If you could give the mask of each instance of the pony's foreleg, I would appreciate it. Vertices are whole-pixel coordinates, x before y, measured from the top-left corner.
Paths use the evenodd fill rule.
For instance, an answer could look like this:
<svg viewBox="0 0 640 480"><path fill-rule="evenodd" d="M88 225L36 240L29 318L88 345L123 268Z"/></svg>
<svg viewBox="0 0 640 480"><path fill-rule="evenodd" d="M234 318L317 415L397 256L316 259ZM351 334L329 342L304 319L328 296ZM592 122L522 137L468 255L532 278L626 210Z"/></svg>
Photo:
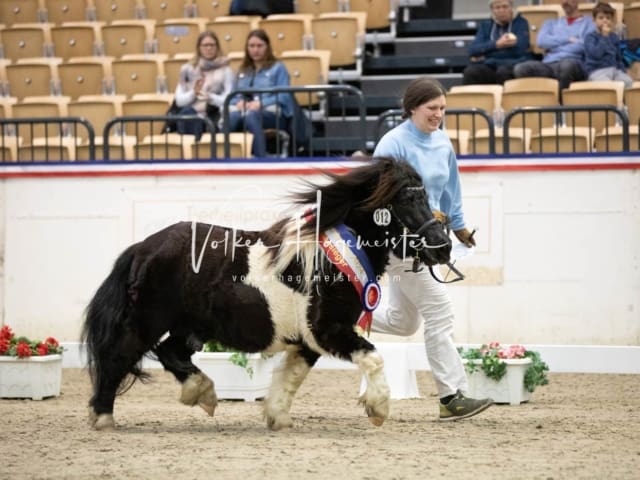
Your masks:
<svg viewBox="0 0 640 480"><path fill-rule="evenodd" d="M276 367L273 372L272 382L269 393L264 405L264 413L268 428L275 431L292 426L292 421L289 413L294 396L318 357L315 353L305 348L305 356L301 355L300 349L291 349L286 352L279 366Z"/></svg>
<svg viewBox="0 0 640 480"><path fill-rule="evenodd" d="M179 335L171 335L155 347L154 351L165 369L171 372L182 385L181 394L179 399L181 403L191 406L198 404L208 415L213 416L218 403L213 382L207 377L192 363L190 358L195 350L188 339Z"/></svg>
<svg viewBox="0 0 640 480"><path fill-rule="evenodd" d="M352 354L352 360L360 369L365 376L367 381L367 387L363 395L360 397L359 402L364 405L367 414L371 423L376 426L381 426L384 421L389 415L389 407L390 391L384 375L383 366L383 360L379 353L374 350L364 351L360 350Z"/></svg>
<svg viewBox="0 0 640 480"><path fill-rule="evenodd" d="M180 400L183 404L191 406L198 404L208 415L213 416L218 403L217 395L216 395L213 381L201 372L190 374L187 379L183 382Z"/></svg>

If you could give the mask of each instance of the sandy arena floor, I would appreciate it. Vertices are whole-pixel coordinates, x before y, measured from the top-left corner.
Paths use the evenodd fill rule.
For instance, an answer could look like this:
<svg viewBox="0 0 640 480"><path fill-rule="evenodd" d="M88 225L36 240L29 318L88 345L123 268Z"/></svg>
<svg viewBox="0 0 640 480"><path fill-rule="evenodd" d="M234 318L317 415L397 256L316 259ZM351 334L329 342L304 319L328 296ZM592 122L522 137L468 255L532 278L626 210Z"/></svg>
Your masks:
<svg viewBox="0 0 640 480"><path fill-rule="evenodd" d="M418 374L423 399L392 401L391 418L379 429L371 425L357 402L359 377L356 371L313 370L297 395L292 411L295 427L281 432L268 432L262 419L260 402L221 401L214 418L208 417L199 407L189 408L178 403L179 387L170 375L153 369L154 384L137 384L115 403L116 432L95 432L87 425L88 378L83 370L64 369L62 396L41 401L0 399L0 479L169 479L337 479L468 479L640 479L640 375L550 374L551 383L535 391L530 403L517 406L495 406L477 417L457 422L437 423L437 405L432 381L428 373Z"/></svg>

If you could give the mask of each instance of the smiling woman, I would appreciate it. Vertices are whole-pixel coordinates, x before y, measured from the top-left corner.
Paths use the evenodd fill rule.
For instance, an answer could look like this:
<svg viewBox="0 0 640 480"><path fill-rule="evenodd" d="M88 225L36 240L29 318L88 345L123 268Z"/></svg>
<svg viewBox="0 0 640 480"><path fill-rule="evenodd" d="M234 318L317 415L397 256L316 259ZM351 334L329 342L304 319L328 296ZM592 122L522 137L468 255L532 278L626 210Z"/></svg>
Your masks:
<svg viewBox="0 0 640 480"><path fill-rule="evenodd" d="M417 331L423 318L426 350L440 398L440 420L446 421L469 417L481 412L491 405L491 399L478 400L466 397L463 393L468 387L464 368L453 341L453 311L445 286L427 271L417 271L409 266L408 261L391 254L387 273L399 276L399 281L389 284L388 291L383 293L389 297L387 307L374 311L372 331L377 332L408 336ZM475 246L474 234L465 227L457 162L451 142L445 132L440 129L446 105L445 88L435 80L424 77L413 80L407 88L403 98L403 115L407 120L383 136L374 152L374 156L386 156L409 162L420 175L428 194L429 205L434 211L434 217L445 225L450 225L459 241L469 247Z"/></svg>

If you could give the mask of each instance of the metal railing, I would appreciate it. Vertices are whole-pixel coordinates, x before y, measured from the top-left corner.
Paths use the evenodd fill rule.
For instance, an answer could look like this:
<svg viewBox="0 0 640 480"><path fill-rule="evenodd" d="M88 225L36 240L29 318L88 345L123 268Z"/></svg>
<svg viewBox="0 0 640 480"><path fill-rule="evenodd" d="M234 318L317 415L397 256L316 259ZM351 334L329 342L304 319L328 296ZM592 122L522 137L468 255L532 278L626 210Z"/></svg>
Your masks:
<svg viewBox="0 0 640 480"><path fill-rule="evenodd" d="M343 84L339 85L310 85L302 87L282 87L239 89L230 93L225 100L222 113L222 129L225 135L225 156L229 156L229 144L226 140L230 132L231 101L238 95L253 99L260 99L264 94L287 95L302 93L310 97L314 94L321 94L324 103L333 105L333 113L330 117L329 107L320 111L321 116L315 115L312 122L310 111L297 106L293 116L287 119L283 115L279 104L275 107L276 121L275 130L286 132L289 136L289 152L283 152L283 136L277 135L272 156L282 156L286 154L297 157L302 156L330 156L337 152L345 155L348 151L359 150L366 151L366 107L364 97L360 90L350 85ZM348 137L331 136L326 133L329 122L344 120L348 115L348 110L356 108L357 114L357 135ZM248 133L245 123L240 132Z"/></svg>
<svg viewBox="0 0 640 480"><path fill-rule="evenodd" d="M58 161L65 158L65 150L74 160L79 157L78 153L80 149L87 149L89 158L95 158L95 132L91 123L80 117L44 117L36 119L28 118L0 118L0 162L14 161L19 162L46 161ZM18 139L30 139L22 145ZM31 141L37 137L38 141Z"/></svg>
<svg viewBox="0 0 640 480"><path fill-rule="evenodd" d="M165 115L116 117L107 122L103 131L101 150L97 150L94 129L88 121L80 117L44 118L0 118L0 162L11 162L95 160L100 152L104 160L118 159L151 160L158 158L177 158L169 154L170 147L185 152L190 148L189 155L178 154L178 158L231 158L231 148L229 123L231 94L225 101L222 111L222 131L216 135L216 127L210 119L192 115L173 116ZM588 105L580 106L518 107L504 114L501 144L496 144L498 130L490 113L478 108L446 110L445 123L459 153L497 155L499 145L504 154L529 154L528 148L545 153L578 152L579 125L604 125L604 129L588 129L587 140L588 148L579 151L593 151L594 144L602 152L628 152L632 148L640 150L640 134L636 145L630 146L629 120L625 111L610 105ZM276 129L280 134L273 137L270 156L309 157L347 155L357 150L367 153L367 134L365 105L362 91L348 85L318 85L316 86L236 90L231 95L259 96L269 93L292 95L299 93L324 97L324 109L315 109L313 121L308 110L299 108L293 118L276 120ZM204 131L212 134L210 144L194 142L192 138L163 132L166 122L195 121L204 123ZM391 108L378 116L373 134L376 143L388 130L401 122L402 110ZM347 116L353 121L355 132L348 136L339 135ZM543 150L543 137L537 133L546 128L552 139ZM134 145L126 146L124 133L135 139ZM156 134L153 141L142 143L143 136ZM531 138L528 147L523 140L527 129ZM482 137L478 136L479 130L487 128ZM146 148L145 154L140 156L140 150ZM248 134L245 126L240 133Z"/></svg>
<svg viewBox="0 0 640 480"><path fill-rule="evenodd" d="M136 144L133 148L134 160L140 160L140 147L144 145L149 147L151 158L156 158L156 151L159 158L172 158L169 152L171 145L179 145L182 153L178 159L184 160L188 156L184 154L185 148L192 144L185 135L175 134L166 130L167 122L202 122L204 132L211 134L210 146L207 153L211 159L217 158L216 127L210 118L193 115L141 115L139 116L125 116L115 117L106 123L103 132L102 156L104 160L110 160L110 149L117 146L122 153L127 147L125 143L125 135L130 135L136 139ZM154 136L155 140L141 143L146 136ZM197 141L193 146L199 151Z"/></svg>

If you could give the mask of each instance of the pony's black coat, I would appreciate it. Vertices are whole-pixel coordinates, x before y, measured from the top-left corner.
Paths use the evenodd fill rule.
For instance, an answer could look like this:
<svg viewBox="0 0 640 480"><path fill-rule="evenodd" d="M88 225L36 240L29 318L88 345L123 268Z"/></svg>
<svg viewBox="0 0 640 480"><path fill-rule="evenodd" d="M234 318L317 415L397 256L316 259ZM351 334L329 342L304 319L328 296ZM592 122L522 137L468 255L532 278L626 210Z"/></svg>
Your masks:
<svg viewBox="0 0 640 480"><path fill-rule="evenodd" d="M90 403L96 414L112 413L115 395L128 374L144 379L139 363L144 354L153 351L165 368L173 373L180 382L199 370L190 362L190 356L205 340L214 339L229 347L248 352L265 351L275 341L299 347L299 354L312 366L321 353L304 342L301 335L277 339L268 299L260 289L241 281L250 271L249 246L262 241L272 262L277 264L287 252L283 246L291 236L293 220L283 219L264 231L235 231L236 245L232 257L229 247L234 231L225 227L183 222L169 226L124 251L88 306L83 331L94 389ZM345 175L327 174L331 181L328 185L307 184L308 188L292 195L294 203L312 206L318 190L322 193L320 209L316 210L314 220L299 227L302 237L315 239L316 219L322 231L342 222L370 244L403 235L402 224L415 232L433 218L418 174L408 164L388 159L375 159L368 165L354 169ZM355 334L353 328L362 308L354 287L347 281L337 281L339 271L326 260L312 272L303 260L292 255L275 278L290 289L309 296L306 320L314 339L323 351L347 360L357 351L370 351L375 348L364 338ZM428 245L445 245L440 248L426 248L414 253L426 264L444 263L449 260L450 242L442 228L432 225L421 235ZM392 247L364 246L377 276L384 271ZM374 225L372 211L382 207L392 208L394 220L386 227ZM401 247L396 247L394 253L401 255ZM199 271L193 269L200 259Z"/></svg>

